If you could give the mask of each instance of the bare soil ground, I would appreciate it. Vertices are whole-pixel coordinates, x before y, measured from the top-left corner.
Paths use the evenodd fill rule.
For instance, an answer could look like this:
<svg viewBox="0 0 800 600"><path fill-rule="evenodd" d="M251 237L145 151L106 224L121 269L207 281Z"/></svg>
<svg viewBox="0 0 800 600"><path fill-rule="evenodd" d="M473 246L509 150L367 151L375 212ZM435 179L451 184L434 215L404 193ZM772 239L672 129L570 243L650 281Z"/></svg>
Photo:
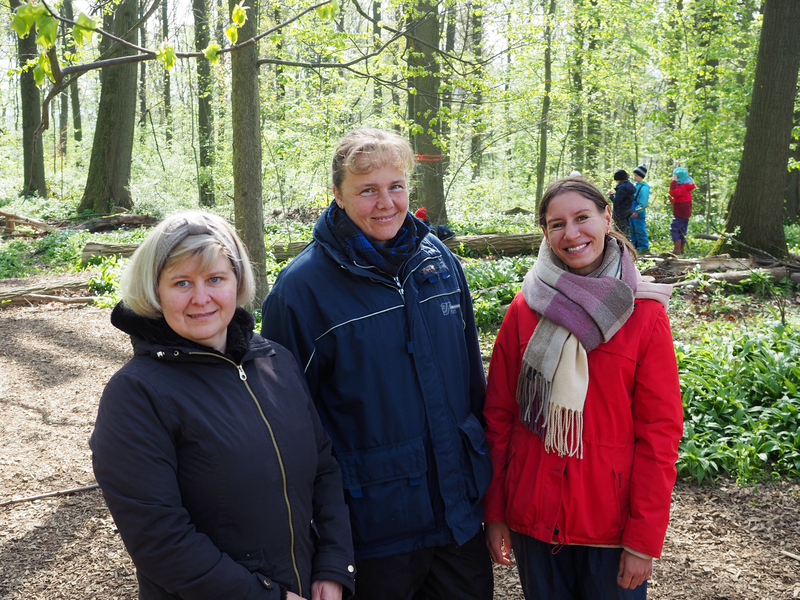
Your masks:
<svg viewBox="0 0 800 600"><path fill-rule="evenodd" d="M127 338L109 324L109 310L87 306L40 304L0 308L0 502L94 483L87 440L92 430L98 401L105 382L131 355ZM800 560L783 553L800 556L800 485L788 482L744 487L722 480L713 489L679 481L673 494L673 510L663 556L657 563L650 584L650 598L774 600L800 597ZM138 595L134 569L98 490L68 496L20 503L0 508L0 599L133 599ZM514 568L496 568L496 598L514 600L523 598Z"/></svg>

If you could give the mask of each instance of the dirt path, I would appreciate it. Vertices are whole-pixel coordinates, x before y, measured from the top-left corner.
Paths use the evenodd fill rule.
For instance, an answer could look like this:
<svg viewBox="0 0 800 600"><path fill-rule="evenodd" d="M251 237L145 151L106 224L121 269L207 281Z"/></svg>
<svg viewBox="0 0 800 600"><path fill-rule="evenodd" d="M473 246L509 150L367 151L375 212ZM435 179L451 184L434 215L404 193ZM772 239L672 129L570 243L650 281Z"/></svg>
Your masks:
<svg viewBox="0 0 800 600"><path fill-rule="evenodd" d="M93 426L98 400L107 379L129 358L128 339L108 324L109 310L91 307L44 304L31 307L16 306L0 309L0 501L94 483L87 441ZM662 560L657 561L649 592L650 599L682 598L696 600L774 600L800 597L800 562L780 552L800 555L800 485L784 483L744 488L729 482L719 482L715 490L679 482L673 495L673 513ZM72 496L29 502L0 508L0 599L136 599L137 589L134 571L98 490ZM512 600L523 598L514 569L497 569L496 598Z"/></svg>

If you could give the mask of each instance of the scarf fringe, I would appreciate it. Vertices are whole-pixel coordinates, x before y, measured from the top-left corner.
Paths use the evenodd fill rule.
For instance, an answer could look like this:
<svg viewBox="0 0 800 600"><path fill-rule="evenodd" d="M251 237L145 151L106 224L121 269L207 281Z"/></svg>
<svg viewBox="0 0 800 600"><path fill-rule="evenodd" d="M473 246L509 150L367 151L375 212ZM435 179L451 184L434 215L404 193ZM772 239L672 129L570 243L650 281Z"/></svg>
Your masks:
<svg viewBox="0 0 800 600"><path fill-rule="evenodd" d="M560 457L569 456L575 456L579 459L583 459L583 445L582 441L583 429L583 415L581 411L569 409L551 404L547 417L547 424L544 442L546 452L556 451Z"/></svg>
<svg viewBox="0 0 800 600"><path fill-rule="evenodd" d="M517 397L520 407L520 419L527 428L543 439L548 415L551 408L550 398L551 396L552 382L548 381L542 374L531 367L523 365L523 374L518 381Z"/></svg>

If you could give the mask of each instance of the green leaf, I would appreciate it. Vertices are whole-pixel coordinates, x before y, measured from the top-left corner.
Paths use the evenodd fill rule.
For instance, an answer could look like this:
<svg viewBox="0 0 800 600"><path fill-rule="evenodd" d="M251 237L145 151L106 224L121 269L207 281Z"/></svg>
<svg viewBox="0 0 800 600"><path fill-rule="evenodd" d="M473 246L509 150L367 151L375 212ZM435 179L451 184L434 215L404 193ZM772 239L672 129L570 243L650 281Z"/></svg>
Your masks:
<svg viewBox="0 0 800 600"><path fill-rule="evenodd" d="M46 76L45 71L41 66L42 65L38 65L34 68L33 73L36 86L41 86L44 81Z"/></svg>
<svg viewBox="0 0 800 600"><path fill-rule="evenodd" d="M14 12L15 17L12 26L17 33L22 37L26 37L30 31L31 27L44 16L47 12L46 8L40 4L36 5L28 3L24 3L17 8Z"/></svg>
<svg viewBox="0 0 800 600"><path fill-rule="evenodd" d="M204 55L209 61L212 65L216 65L218 63L220 46L215 43L210 43L203 51Z"/></svg>
<svg viewBox="0 0 800 600"><path fill-rule="evenodd" d="M90 42L93 33L97 23L85 14L82 11L79 15L73 28L73 36L78 47L82 47L86 43Z"/></svg>
<svg viewBox="0 0 800 600"><path fill-rule="evenodd" d="M231 43L231 45L235 45L238 39L238 28L234 22L225 29L225 33Z"/></svg>
<svg viewBox="0 0 800 600"><path fill-rule="evenodd" d="M171 45L164 45L158 50L156 54L156 58L162 62L167 70L169 70L175 65L176 61L176 57L174 49Z"/></svg>
<svg viewBox="0 0 800 600"><path fill-rule="evenodd" d="M239 4L234 7L232 11L231 16L233 23L238 27L242 27L247 19L246 11L250 8L244 6L245 0L242 0Z"/></svg>
<svg viewBox="0 0 800 600"><path fill-rule="evenodd" d="M36 43L42 45L46 51L53 46L56 40L58 31L58 21L49 15L47 16L43 16L37 23L37 32Z"/></svg>

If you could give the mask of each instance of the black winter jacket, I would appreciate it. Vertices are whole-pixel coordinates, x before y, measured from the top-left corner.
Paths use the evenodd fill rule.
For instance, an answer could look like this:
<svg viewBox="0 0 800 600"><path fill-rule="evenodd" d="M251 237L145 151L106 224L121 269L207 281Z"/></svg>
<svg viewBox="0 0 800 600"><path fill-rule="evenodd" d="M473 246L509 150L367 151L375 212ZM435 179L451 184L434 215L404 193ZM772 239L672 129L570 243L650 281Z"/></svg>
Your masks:
<svg viewBox="0 0 800 600"><path fill-rule="evenodd" d="M635 186L628 180L623 180L615 188L616 192L610 195L613 206L613 213L619 218L624 219L629 217L633 212L632 205L636 190Z"/></svg>
<svg viewBox="0 0 800 600"><path fill-rule="evenodd" d="M112 312L112 324L131 335L136 356L112 377L101 398L96 424L90 441L95 474L126 547L137 568L140 599L280 599L287 589L310 599L310 582L326 578L342 583L346 593L353 590L354 564L348 512L344 503L339 470L297 364L290 352L252 333L253 317L239 308L229 328L226 356L177 336L162 320L142 318L120 304Z"/></svg>

